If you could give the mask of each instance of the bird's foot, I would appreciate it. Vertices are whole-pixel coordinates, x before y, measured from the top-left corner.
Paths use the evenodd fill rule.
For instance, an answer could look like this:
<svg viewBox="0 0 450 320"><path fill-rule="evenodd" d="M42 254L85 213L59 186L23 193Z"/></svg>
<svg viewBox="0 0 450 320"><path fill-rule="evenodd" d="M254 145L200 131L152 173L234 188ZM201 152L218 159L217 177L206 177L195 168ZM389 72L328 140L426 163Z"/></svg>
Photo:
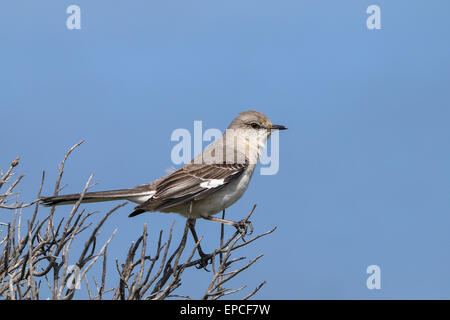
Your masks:
<svg viewBox="0 0 450 320"><path fill-rule="evenodd" d="M248 234L249 235L251 235L253 232L253 227L252 222L245 219L242 220L238 222L234 225L239 233L241 234L243 240L245 241L244 236Z"/></svg>
<svg viewBox="0 0 450 320"><path fill-rule="evenodd" d="M211 264L212 262L212 255L210 254L206 254L202 252L198 254L200 255L200 261L198 265L196 265L196 268L199 269L203 269L208 272L211 272L206 268L210 262Z"/></svg>

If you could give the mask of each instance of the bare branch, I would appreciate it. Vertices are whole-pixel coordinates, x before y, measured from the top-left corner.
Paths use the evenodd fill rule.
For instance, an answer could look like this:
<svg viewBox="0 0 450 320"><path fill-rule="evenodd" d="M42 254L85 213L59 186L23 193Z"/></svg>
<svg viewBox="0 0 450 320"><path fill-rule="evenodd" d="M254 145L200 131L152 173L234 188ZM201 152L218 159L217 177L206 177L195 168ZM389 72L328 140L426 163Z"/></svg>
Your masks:
<svg viewBox="0 0 450 320"><path fill-rule="evenodd" d="M41 299L41 282L45 281L50 296L42 298L61 299L73 299L84 292L83 298L96 299L165 299L170 298L191 299L191 291L182 286L183 273L190 268L211 265L212 272L195 271L210 279L208 286L200 295L203 299L217 299L243 292L249 285L244 283L236 288L228 288L231 282L262 258L263 254L256 254L255 258L248 260L244 257L234 255L242 247L253 245L257 240L274 232L276 227L245 240L252 232L251 228L233 231L229 237L225 236L225 226L221 223L218 247L206 255L200 248L201 237L192 243L188 242L188 235L191 225L187 219L180 241L177 246L172 247L174 228L174 221L168 231L160 230L156 238L150 237L147 224L143 226L142 233L130 244L121 261L115 260L117 273L108 271L108 249L112 244L112 240L117 233L117 228L107 240L100 244L99 235L112 214L124 206L126 202L117 205L100 217L89 211L80 208L84 196L91 186L92 174L88 179L77 202L68 209L65 214L55 215L56 205L47 211L40 210L38 200L25 204L19 202L20 194L14 191L20 184L24 175L13 178L19 159L16 158L0 179L0 187L6 187L0 197L0 209L13 209L14 214L2 216L8 220L0 221L0 298L9 299ZM54 189L54 196L60 192L65 163L73 150L84 142L80 141L68 150L60 163ZM253 297L267 282L263 281L252 291L245 296L244 300ZM251 226L249 219L255 211L256 204L241 222L245 225ZM37 194L39 200L45 179L44 171ZM78 290L72 279L77 283L84 280L85 288ZM80 252L75 255L72 247L81 247ZM112 282L114 287L105 288ZM201 257L194 257L198 251ZM225 210L221 218L225 220ZM99 268L94 268L95 264L100 264Z"/></svg>

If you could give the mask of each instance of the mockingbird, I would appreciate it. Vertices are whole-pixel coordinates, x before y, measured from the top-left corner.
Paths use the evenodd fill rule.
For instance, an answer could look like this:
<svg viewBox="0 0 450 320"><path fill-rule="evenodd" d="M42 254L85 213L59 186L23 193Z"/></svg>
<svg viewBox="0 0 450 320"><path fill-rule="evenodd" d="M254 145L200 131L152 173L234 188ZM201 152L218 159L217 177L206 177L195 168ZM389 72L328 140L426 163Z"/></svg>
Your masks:
<svg viewBox="0 0 450 320"><path fill-rule="evenodd" d="M241 113L234 119L221 137L206 147L204 151L178 170L152 182L127 189L93 192L87 192L81 200L82 203L98 202L120 200L127 200L139 204L129 216L130 218L148 211L152 212L179 213L190 220L190 229L196 242L199 242L194 227L196 219L201 218L234 226L240 231L244 227L241 222L235 222L215 217L213 215L224 210L239 200L246 190L254 171L262 149L273 130L284 130L288 128L280 125L273 125L269 119L261 113L256 111L246 111ZM69 194L50 197L40 197L41 203L47 206L73 204L80 200L81 194ZM200 249L200 255L204 255Z"/></svg>

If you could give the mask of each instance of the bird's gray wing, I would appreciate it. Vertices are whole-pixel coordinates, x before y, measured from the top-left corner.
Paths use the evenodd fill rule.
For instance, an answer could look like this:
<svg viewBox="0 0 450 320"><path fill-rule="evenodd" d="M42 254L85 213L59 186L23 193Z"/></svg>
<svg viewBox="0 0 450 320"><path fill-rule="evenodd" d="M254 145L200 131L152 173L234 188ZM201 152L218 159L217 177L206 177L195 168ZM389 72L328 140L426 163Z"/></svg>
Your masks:
<svg viewBox="0 0 450 320"><path fill-rule="evenodd" d="M219 190L242 175L249 163L243 163L241 164L189 164L172 173L161 179L157 185L155 194L147 201L136 207L136 209L130 216L136 215L145 211L160 211L183 203L187 203L191 201L198 201Z"/></svg>

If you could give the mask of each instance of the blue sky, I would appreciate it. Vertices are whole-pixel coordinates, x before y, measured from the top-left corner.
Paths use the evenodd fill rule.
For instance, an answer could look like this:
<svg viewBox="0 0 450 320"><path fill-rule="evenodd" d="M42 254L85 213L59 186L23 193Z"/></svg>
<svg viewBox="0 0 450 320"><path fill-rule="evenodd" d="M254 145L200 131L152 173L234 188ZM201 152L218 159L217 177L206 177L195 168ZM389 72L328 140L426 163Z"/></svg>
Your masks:
<svg viewBox="0 0 450 320"><path fill-rule="evenodd" d="M87 141L72 154L64 173L65 192L79 192L92 172L97 190L124 188L148 182L164 174L171 165L171 132L177 128L193 129L193 120L202 120L205 128L225 128L240 111L256 109L264 113L274 122L288 126L290 130L280 133L280 171L274 176L255 175L245 196L227 211L227 217L236 221L247 214L254 202L259 204L252 221L258 233L277 225L278 231L241 252L250 259L263 252L265 257L233 283L254 287L262 280L269 281L256 297L263 299L419 299L450 299L450 184L449 120L450 48L450 1L423 1L165 1L6 1L0 3L0 102L1 134L0 168L5 169L14 157L21 156L19 171L27 174L21 185L24 201L34 200L43 170L47 173L44 194L52 193L58 165L67 149L81 139ZM104 239L118 226L118 233L110 245L110 273L115 274L114 258L123 259L130 242L138 237L145 222L154 238L174 220L177 231L183 231L183 217L154 213L128 219L132 205L127 205L111 218L104 229ZM207 285L208 275L196 270L184 276L184 293L193 295ZM196 230L205 237L205 250L216 248L219 227L213 223L199 220ZM81 7L81 30L67 30L65 9L73 3ZM373 264L380 265L382 289L368 291L366 268ZM381 30L368 30L366 8L374 3L381 7ZM88 205L93 209L107 211L115 204ZM60 209L58 214L65 215L68 209Z"/></svg>

